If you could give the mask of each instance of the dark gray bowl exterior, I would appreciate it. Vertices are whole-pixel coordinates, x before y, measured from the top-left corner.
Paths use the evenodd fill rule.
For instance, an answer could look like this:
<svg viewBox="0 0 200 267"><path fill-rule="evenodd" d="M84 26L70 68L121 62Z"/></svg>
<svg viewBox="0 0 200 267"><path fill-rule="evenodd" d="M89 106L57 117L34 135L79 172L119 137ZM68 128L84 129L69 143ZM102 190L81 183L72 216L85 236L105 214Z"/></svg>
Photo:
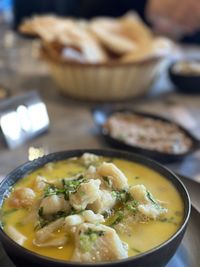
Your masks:
<svg viewBox="0 0 200 267"><path fill-rule="evenodd" d="M176 87L176 89L183 93L188 94L200 94L200 76L178 74L173 72L173 68L174 64L169 68L169 76L171 80Z"/></svg>
<svg viewBox="0 0 200 267"><path fill-rule="evenodd" d="M113 109L108 106L103 106L105 107L95 108L91 111L95 122L99 129L100 135L105 141L108 144L112 147L117 148L135 153L137 153L153 159L161 163L171 163L180 161L191 154L200 149L200 141L195 138L191 133L181 126L174 122L161 116L149 113L138 111L131 109L121 108L123 109ZM180 154L176 154L161 152L152 149L146 149L138 146L126 144L126 143L118 139L111 136L109 132L104 130L104 124L111 115L117 113L117 112L126 113L126 112L138 115L145 118L149 118L175 124L181 131L185 133L186 136L191 139L192 145L189 150L185 152ZM101 117L101 119L98 118L99 114Z"/></svg>
<svg viewBox="0 0 200 267"><path fill-rule="evenodd" d="M74 267L79 265L83 267L99 266L109 266L128 267L132 266L137 267L153 267L151 266L160 267L164 267L176 251L184 235L190 215L190 198L182 182L170 171L161 165L151 160L136 154L112 150L103 150L97 149L93 150L89 149L79 150L59 152L51 154L30 162L28 162L19 167L9 174L2 182L0 186L0 204L2 204L4 196L11 186L17 182L20 179L29 173L41 167L46 163L65 159L76 156L80 156L85 152L90 152L99 155L120 158L140 163L152 169L165 176L178 190L182 198L184 205L184 219L181 227L174 236L159 246L147 252L134 257L130 257L124 260L94 264L84 264L71 262L67 262L56 260L41 256L21 247L6 235L2 229L0 229L0 239L6 252L16 266L21 267Z"/></svg>

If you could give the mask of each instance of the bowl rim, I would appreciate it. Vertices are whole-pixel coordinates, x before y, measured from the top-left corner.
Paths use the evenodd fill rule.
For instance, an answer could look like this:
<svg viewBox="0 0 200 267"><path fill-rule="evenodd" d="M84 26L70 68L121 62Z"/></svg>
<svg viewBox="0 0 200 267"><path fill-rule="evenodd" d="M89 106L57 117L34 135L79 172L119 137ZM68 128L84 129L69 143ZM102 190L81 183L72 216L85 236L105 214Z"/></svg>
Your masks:
<svg viewBox="0 0 200 267"><path fill-rule="evenodd" d="M74 267L79 266L113 266L122 263L133 262L141 258L149 255L154 253L168 244L182 233L186 227L190 217L191 209L191 202L189 194L186 188L183 183L178 176L166 167L159 163L149 158L136 153L130 153L126 151L117 150L111 149L100 149L81 149L67 150L51 153L37 159L25 163L16 168L11 172L2 180L0 184L0 189L9 177L15 176L16 174L21 172L23 173L21 177L15 180L15 182L10 185L6 187L8 187L4 194L0 203L0 207L2 205L4 197L8 191L10 187L16 183L16 182L32 172L48 163L56 161L64 160L73 157L78 157L85 153L92 153L100 156L111 157L128 160L142 165L153 170L157 172L163 176L174 185L183 201L184 207L184 213L183 222L175 233L169 238L167 240L151 249L139 254L139 255L128 257L124 259L116 260L108 262L86 263L77 262L73 261L67 261L56 259L46 256L41 255L26 248L25 248L17 243L12 239L8 235L2 228L0 224L0 239L4 238L6 241L8 243L24 254L25 257L29 256L34 258L42 263L49 263L60 264L60 266L70 266ZM2 242L3 246L4 248L4 242ZM31 167L31 170L28 168Z"/></svg>

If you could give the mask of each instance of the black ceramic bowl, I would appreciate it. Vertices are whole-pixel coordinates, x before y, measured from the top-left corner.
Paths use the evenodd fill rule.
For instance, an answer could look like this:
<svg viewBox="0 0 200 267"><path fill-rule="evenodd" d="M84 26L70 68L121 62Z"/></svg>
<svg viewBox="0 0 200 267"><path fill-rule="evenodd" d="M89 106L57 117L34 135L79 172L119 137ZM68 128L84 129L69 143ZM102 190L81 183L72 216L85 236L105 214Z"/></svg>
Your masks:
<svg viewBox="0 0 200 267"><path fill-rule="evenodd" d="M183 160L187 156L191 154L200 149L200 141L195 138L192 134L182 127L176 123L169 120L160 116L148 113L142 112L137 111L129 109L112 109L105 107L100 108L96 108L92 110L93 118L95 122L99 129L99 132L101 136L110 146L124 150L136 153L152 158L162 163L168 163L177 162ZM109 117L116 112L127 112L135 114L144 117L171 123L176 124L180 130L184 132L186 136L190 138L192 142L192 145L189 150L183 153L177 154L168 153L162 152L155 150L127 144L121 140L113 137L108 133L110 132L105 131L103 126Z"/></svg>
<svg viewBox="0 0 200 267"><path fill-rule="evenodd" d="M137 267L153 267L151 266L160 267L164 267L176 251L182 239L186 229L190 214L191 205L189 196L182 182L170 171L161 165L149 159L136 154L131 154L129 153L111 150L95 150L78 150L54 153L24 164L16 169L7 176L0 185L0 204L2 204L4 196L11 186L12 186L20 179L29 173L41 167L47 163L61 160L76 156L80 156L85 152L93 153L99 155L110 157L115 157L124 159L139 163L150 168L163 175L168 180L173 183L173 184L178 191L184 204L184 216L182 225L174 235L165 242L151 250L134 257L130 257L126 259L116 261L101 263L90 264L61 261L39 255L28 250L22 247L16 243L0 228L0 239L6 252L16 266L21 267L78 267L76 266L85 267L91 267L95 266L104 267L128 267L132 266Z"/></svg>
<svg viewBox="0 0 200 267"><path fill-rule="evenodd" d="M174 66L177 63L173 63L169 68L169 76L172 82L176 87L177 90L186 94L200 94L200 75L184 74L174 72L173 70Z"/></svg>

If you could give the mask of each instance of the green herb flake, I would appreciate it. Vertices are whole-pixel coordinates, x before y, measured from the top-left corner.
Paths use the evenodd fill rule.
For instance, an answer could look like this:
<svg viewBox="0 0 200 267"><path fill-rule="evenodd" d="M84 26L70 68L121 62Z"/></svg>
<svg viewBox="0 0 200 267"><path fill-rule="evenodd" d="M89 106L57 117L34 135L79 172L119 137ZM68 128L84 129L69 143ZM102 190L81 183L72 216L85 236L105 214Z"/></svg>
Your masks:
<svg viewBox="0 0 200 267"><path fill-rule="evenodd" d="M126 204L126 208L130 211L136 213L138 210L137 205L138 207L139 202L138 204L138 201L134 200L132 201L131 201Z"/></svg>
<svg viewBox="0 0 200 267"><path fill-rule="evenodd" d="M80 249L84 252L89 252L91 249L91 244L92 244L89 238L89 236L87 236L83 234L83 235L80 236Z"/></svg>
<svg viewBox="0 0 200 267"><path fill-rule="evenodd" d="M37 230L42 228L54 221L60 218L65 217L69 215L69 212L63 211L58 211L58 212L54 214L49 216L45 216L43 212L43 207L40 207L38 211L39 220L37 225L36 226L34 230Z"/></svg>
<svg viewBox="0 0 200 267"><path fill-rule="evenodd" d="M81 196L85 196L86 194L86 192L85 191L81 191L79 192Z"/></svg>
<svg viewBox="0 0 200 267"><path fill-rule="evenodd" d="M158 206L158 205L152 194L147 190L147 193L146 194L148 199L154 204Z"/></svg>
<svg viewBox="0 0 200 267"><path fill-rule="evenodd" d="M116 213L114 217L114 221L113 219L112 223L108 226L113 227L123 220L124 216L124 215L123 211L120 211L116 212Z"/></svg>
<svg viewBox="0 0 200 267"><path fill-rule="evenodd" d="M142 253L141 250L140 250L136 248L132 248L130 249L136 253Z"/></svg>
<svg viewBox="0 0 200 267"><path fill-rule="evenodd" d="M102 215L105 217L103 218L108 218L110 216L111 212L105 211L104 211Z"/></svg>
<svg viewBox="0 0 200 267"><path fill-rule="evenodd" d="M78 188L82 183L86 182L86 179L82 176L84 175L79 175L78 177L73 180L62 179L62 186L64 187L60 188L56 187L56 186L51 184L47 184L47 186L45 189L44 193L44 197L47 197L53 195L60 195L60 194L64 195L65 200L69 200L69 198L70 194L75 193L77 192Z"/></svg>
<svg viewBox="0 0 200 267"><path fill-rule="evenodd" d="M96 234L98 236L103 236L104 235L104 231L100 230L99 231L91 229L92 228L88 228L84 233L85 235L89 235L89 236L93 234Z"/></svg>
<svg viewBox="0 0 200 267"><path fill-rule="evenodd" d="M125 203L132 199L132 198L129 192L128 192L124 190L120 191L113 191L111 192L112 196L116 198L119 202Z"/></svg>
<svg viewBox="0 0 200 267"><path fill-rule="evenodd" d="M104 231L97 231L90 228L88 228L82 235L81 233L80 240L80 247L83 252L87 252L91 250L92 246L96 241L98 237L100 237L104 235Z"/></svg>

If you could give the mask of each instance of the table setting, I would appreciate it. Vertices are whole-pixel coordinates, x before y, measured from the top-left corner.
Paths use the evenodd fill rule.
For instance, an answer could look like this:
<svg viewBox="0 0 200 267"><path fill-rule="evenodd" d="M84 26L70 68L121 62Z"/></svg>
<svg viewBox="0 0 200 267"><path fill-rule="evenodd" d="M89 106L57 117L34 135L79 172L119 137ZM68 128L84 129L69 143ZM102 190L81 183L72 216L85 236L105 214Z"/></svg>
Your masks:
<svg viewBox="0 0 200 267"><path fill-rule="evenodd" d="M164 37L151 37L152 33L135 14L131 13L116 19L97 18L89 22L51 16L30 18L21 25L20 34L12 30L6 25L1 25L0 30L0 91L0 126L1 130L0 147L0 185L4 185L13 180L13 171L17 171L16 178L20 172L22 177L29 174L23 164L39 164L41 159L48 159L45 164L50 164L53 159L53 153L61 151L89 151L93 149L104 156L107 152L137 154L156 160L157 164L165 169L166 173L171 172L187 191L191 202L191 214L184 237L178 248L165 264L164 260L157 266L176 267L198 267L199 261L198 249L200 245L200 138L200 106L199 71L200 47L175 43ZM16 261L16 255L7 257L8 246L4 246L7 240L0 247L0 265L4 267L22 267L22 260ZM177 79L178 74L191 77L192 83ZM111 120L112 114L116 115L116 120L121 118L121 125ZM131 27L137 29L132 37L130 33ZM172 133L172 143L165 142ZM137 139L137 120L142 128L138 130ZM153 123L158 124L158 130L153 129ZM184 64L175 68L176 61ZM136 256L137 264L141 264L139 260L140 256ZM112 122L117 128L111 131ZM193 61L197 62L195 66L188 63ZM37 38L28 37L26 35L36 35ZM151 167L155 163L144 163ZM123 28L122 35L118 24ZM132 39L126 40L129 33ZM38 263L33 258L33 265ZM150 264L147 259L143 264ZM132 42L135 37L138 43ZM170 145L173 150L167 150ZM80 157L78 152L74 157ZM146 50L146 43L150 44ZM137 51L137 44L141 46ZM120 131L115 135L116 129ZM2 197L5 191L1 191ZM90 37L91 31L94 36ZM168 247L167 252L172 248ZM62 155L57 158L62 159ZM167 59L164 63L163 58Z"/></svg>

